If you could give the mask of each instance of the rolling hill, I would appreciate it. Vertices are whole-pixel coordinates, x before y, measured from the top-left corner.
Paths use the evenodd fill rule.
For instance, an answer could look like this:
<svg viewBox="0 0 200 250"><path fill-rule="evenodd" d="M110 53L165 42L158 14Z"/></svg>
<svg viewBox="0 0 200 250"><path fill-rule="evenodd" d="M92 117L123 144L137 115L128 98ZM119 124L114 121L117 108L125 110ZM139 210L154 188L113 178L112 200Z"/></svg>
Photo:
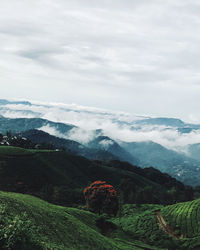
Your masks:
<svg viewBox="0 0 200 250"><path fill-rule="evenodd" d="M200 203L200 199L189 202L179 203L173 205L167 206L148 204L138 206L134 204L123 204L117 217L111 218L100 216L85 210L81 207L77 208L56 206L29 195L14 193L9 193L0 191L0 211L1 219L0 242L2 249L9 249L13 250L18 249L22 250L49 249L61 250L68 249L124 249L134 249L138 250L159 249L174 249L178 250L199 249L200 243L199 218L200 214L199 207Z"/></svg>
<svg viewBox="0 0 200 250"><path fill-rule="evenodd" d="M155 249L155 248L144 243L126 236L121 229L112 224L112 236L109 236L110 232L110 228L104 228L103 233L101 228L99 228L97 223L99 216L87 211L74 208L63 207L50 204L37 198L32 196L13 193L0 192L0 208L1 222L0 239L1 249L7 249L14 250L18 249L23 250L38 250L53 249L57 250L74 249L92 250L95 249L99 250L104 249L128 250L134 249L138 250L147 249Z"/></svg>
<svg viewBox="0 0 200 250"><path fill-rule="evenodd" d="M26 150L14 147L0 147L0 190L32 194L40 197L48 201L58 204L71 205L75 203L82 204L84 203L82 192L85 187L95 180L104 180L114 186L121 193L122 199L126 202L132 202L143 203L145 198L146 202L168 204L173 203L174 197L170 190L176 189L179 193L176 199L180 201L188 200L188 191L186 187L175 179L152 168L146 169L142 169L125 162L121 162L117 160L108 162L98 161L91 161L83 157L66 152L31 150Z"/></svg>

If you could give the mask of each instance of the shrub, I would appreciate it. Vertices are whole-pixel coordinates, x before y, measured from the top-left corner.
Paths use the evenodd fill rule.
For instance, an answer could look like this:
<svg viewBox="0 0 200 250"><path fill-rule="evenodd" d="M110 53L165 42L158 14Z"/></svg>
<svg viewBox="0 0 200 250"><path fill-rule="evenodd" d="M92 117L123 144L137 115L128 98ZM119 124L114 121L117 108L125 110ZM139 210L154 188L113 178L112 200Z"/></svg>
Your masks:
<svg viewBox="0 0 200 250"><path fill-rule="evenodd" d="M0 243L1 249L7 249L14 250L18 249L22 250L22 249L26 250L35 249L41 249L36 240L35 239L35 234L37 231L37 229L28 218L25 212L22 216L17 215L13 216L14 217L9 216L5 213L5 209L1 207L0 216Z"/></svg>

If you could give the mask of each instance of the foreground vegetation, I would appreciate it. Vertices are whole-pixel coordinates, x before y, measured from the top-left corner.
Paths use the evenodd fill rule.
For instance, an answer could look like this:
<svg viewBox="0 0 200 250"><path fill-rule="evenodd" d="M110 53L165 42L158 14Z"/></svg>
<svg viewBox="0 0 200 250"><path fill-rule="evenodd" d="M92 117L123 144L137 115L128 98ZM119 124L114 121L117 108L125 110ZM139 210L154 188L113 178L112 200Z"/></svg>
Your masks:
<svg viewBox="0 0 200 250"><path fill-rule="evenodd" d="M53 205L31 196L13 193L0 192L0 225L0 242L2 249L18 249L22 250L37 249L57 249L61 250L68 249L88 249L86 250L102 249L156 249L142 242L129 237L119 228L113 226L111 231L104 228L99 228L97 222L100 217L93 213L75 208L70 208Z"/></svg>
<svg viewBox="0 0 200 250"><path fill-rule="evenodd" d="M85 210L84 208L72 208L53 205L33 196L14 193L9 193L0 191L0 241L1 249L21 250L50 249L60 250L69 249L100 249L128 249L172 249L176 250L199 249L200 245L200 239L199 220L200 212L199 207L200 203L200 199L189 202L181 203L169 206L155 205L151 204L138 206L134 204L126 204L122 206L117 216L113 218L109 218L105 215L100 216ZM168 224L164 226L160 224L156 215L159 211ZM174 233L170 234L167 230L168 225Z"/></svg>

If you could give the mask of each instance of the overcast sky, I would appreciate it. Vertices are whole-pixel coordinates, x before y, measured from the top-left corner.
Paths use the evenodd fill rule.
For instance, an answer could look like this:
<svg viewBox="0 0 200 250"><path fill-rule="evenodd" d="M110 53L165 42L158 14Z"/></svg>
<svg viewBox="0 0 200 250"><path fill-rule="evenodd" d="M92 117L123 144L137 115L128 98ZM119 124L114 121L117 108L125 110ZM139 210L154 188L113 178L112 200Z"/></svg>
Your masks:
<svg viewBox="0 0 200 250"><path fill-rule="evenodd" d="M16 98L69 103L84 105L149 115L179 117L187 121L200 122L200 0L76 0L0 0L0 84L1 90L0 98Z"/></svg>

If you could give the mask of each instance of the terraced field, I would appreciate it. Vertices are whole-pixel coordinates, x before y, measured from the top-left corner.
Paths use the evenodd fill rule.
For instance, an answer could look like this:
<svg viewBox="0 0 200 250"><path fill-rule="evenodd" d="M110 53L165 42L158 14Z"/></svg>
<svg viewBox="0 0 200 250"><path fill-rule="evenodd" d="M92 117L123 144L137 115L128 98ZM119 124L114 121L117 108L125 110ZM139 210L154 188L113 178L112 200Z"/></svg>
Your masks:
<svg viewBox="0 0 200 250"><path fill-rule="evenodd" d="M185 245L188 245L189 249L200 249L200 199L196 199L196 200L189 202L179 203L169 206L167 206L161 209L161 213L163 217L167 222L173 229L176 236L184 241L185 241Z"/></svg>
<svg viewBox="0 0 200 250"><path fill-rule="evenodd" d="M190 202L178 203L174 205L168 206L162 209L161 212L164 217L171 226L176 230L177 234L181 234L184 237L188 238L195 237L200 235L200 199L195 200Z"/></svg>
<svg viewBox="0 0 200 250"><path fill-rule="evenodd" d="M128 234L132 235L132 237L140 240L149 244L162 248L166 249L187 250L200 250L200 199L189 202L179 203L165 207L160 205L152 205L148 204L140 206L137 206L133 204L127 204L122 206L121 213L121 218L116 218L112 221L119 226Z"/></svg>

